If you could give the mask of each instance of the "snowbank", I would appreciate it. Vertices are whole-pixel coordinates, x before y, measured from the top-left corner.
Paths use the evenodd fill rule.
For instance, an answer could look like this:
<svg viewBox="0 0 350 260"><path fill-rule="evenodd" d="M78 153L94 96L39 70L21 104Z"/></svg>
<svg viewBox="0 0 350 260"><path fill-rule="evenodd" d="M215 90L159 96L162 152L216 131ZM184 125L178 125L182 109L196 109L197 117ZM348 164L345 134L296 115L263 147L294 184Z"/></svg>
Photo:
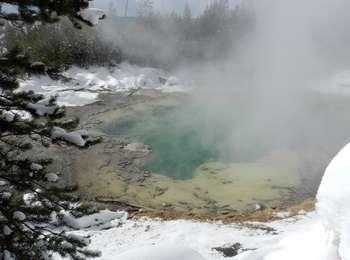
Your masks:
<svg viewBox="0 0 350 260"><path fill-rule="evenodd" d="M51 138L54 140L62 140L70 143L75 145L79 147L84 147L86 143L86 139L89 135L87 131L85 130L76 130L71 132L67 132L65 129L58 127L53 127L51 134Z"/></svg>
<svg viewBox="0 0 350 260"><path fill-rule="evenodd" d="M73 67L63 73L67 80L62 80L56 81L47 76L36 76L29 79L20 81L20 86L18 91L27 91L32 90L38 94L42 94L48 97L58 95L58 104L69 106L81 106L96 102L99 93L122 92L139 89L155 89L167 92L173 92L184 91L184 87L179 82L179 80L162 70L153 68L141 67L127 63L123 63L118 66L110 68L104 67L91 67L88 69Z"/></svg>
<svg viewBox="0 0 350 260"><path fill-rule="evenodd" d="M98 24L100 20L104 19L106 16L104 12L100 9L96 8L86 8L81 10L77 13L84 21L85 21L92 25L96 25Z"/></svg>
<svg viewBox="0 0 350 260"><path fill-rule="evenodd" d="M131 250L125 253L118 255L118 259L129 260L205 260L199 253L190 248L183 246L179 246L172 244L163 244L165 245L151 246L143 247L133 250Z"/></svg>
<svg viewBox="0 0 350 260"><path fill-rule="evenodd" d="M347 256L342 259L346 260L350 259L350 241L348 232L350 231L349 227L350 211L350 144L347 144L331 162L326 170L317 195L317 211L321 218L326 230L334 244L339 247L340 255Z"/></svg>
<svg viewBox="0 0 350 260"><path fill-rule="evenodd" d="M127 218L127 214L124 212L114 212L107 210L103 210L99 212L91 215L87 215L79 218L75 218L69 214L64 214L63 221L66 225L72 228L77 229L82 229L87 228L93 226L104 224L113 220L124 220Z"/></svg>

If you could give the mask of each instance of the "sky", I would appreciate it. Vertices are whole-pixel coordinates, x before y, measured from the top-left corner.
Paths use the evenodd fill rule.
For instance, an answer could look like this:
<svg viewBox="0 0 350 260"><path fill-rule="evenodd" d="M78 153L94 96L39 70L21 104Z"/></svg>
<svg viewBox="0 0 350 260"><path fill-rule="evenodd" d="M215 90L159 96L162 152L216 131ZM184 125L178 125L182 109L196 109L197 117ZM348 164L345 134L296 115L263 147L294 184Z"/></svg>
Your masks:
<svg viewBox="0 0 350 260"><path fill-rule="evenodd" d="M203 11L207 4L214 0L153 0L155 11L162 13L170 13L174 11L181 13L183 10L186 3L190 6L192 11L194 15L198 15ZM117 7L118 15L124 14L125 4L127 0L95 0L93 5L97 7L101 8L107 11L111 2ZM136 4L137 0L129 0L129 8L128 15L136 15L137 11ZM229 0L230 4L233 5L240 0Z"/></svg>

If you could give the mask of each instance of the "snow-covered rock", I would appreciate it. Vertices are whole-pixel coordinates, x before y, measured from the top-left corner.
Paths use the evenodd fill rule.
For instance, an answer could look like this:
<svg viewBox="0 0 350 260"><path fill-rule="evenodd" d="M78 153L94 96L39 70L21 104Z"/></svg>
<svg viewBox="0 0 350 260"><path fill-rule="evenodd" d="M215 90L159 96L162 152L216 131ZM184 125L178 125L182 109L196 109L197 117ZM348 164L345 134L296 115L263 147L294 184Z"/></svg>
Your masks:
<svg viewBox="0 0 350 260"><path fill-rule="evenodd" d="M43 168L43 166L37 163L33 163L30 165L30 169L35 172L41 171Z"/></svg>
<svg viewBox="0 0 350 260"><path fill-rule="evenodd" d="M96 25L98 24L100 20L104 19L106 15L105 14L101 9L95 8L87 8L80 10L77 14L85 21L86 21L92 25Z"/></svg>
<svg viewBox="0 0 350 260"><path fill-rule="evenodd" d="M29 206L31 205L36 198L36 195L33 193L25 193L23 196L23 200L26 205Z"/></svg>
<svg viewBox="0 0 350 260"><path fill-rule="evenodd" d="M13 214L13 218L19 221L24 221L26 218L26 216L23 212L19 211L15 211Z"/></svg>
<svg viewBox="0 0 350 260"><path fill-rule="evenodd" d="M143 247L128 251L119 255L118 254L118 259L129 260L205 260L199 253L192 249L188 247L175 245L176 244L162 244L164 245L153 246L149 246Z"/></svg>
<svg viewBox="0 0 350 260"><path fill-rule="evenodd" d="M1 119L10 123L16 120L25 122L29 122L33 119L31 114L27 111L21 110L0 110L0 119Z"/></svg>
<svg viewBox="0 0 350 260"><path fill-rule="evenodd" d="M54 80L49 77L44 75L34 76L28 79L20 80L20 86L17 91L33 91L38 94L41 94L47 97L53 96L57 96L57 104L69 106L83 106L95 102L98 98L98 93L117 92L125 92L137 89L156 89L165 92L180 92L185 90L179 79L170 75L164 70L147 67L141 67L124 62L115 67L110 68L106 67L95 67L91 66L89 69L85 69L73 66L62 74L67 80Z"/></svg>
<svg viewBox="0 0 350 260"><path fill-rule="evenodd" d="M53 173L49 173L45 175L46 180L49 182L57 182L59 178L57 174Z"/></svg>
<svg viewBox="0 0 350 260"><path fill-rule="evenodd" d="M123 212L114 212L107 210L103 210L99 212L91 215L87 215L79 218L76 218L71 215L67 213L62 213L64 214L63 218L63 222L68 226L75 229L80 229L87 228L93 226L104 224L113 220L125 220L126 217L127 219L127 213Z"/></svg>
<svg viewBox="0 0 350 260"><path fill-rule="evenodd" d="M38 103L29 103L28 105L27 103L27 108L35 113L36 115L41 116L51 115L55 113L58 107L56 106L47 106L46 104Z"/></svg>
<svg viewBox="0 0 350 260"><path fill-rule="evenodd" d="M1 179L0 180L0 187L3 186L5 186L9 184L8 181Z"/></svg>
<svg viewBox="0 0 350 260"><path fill-rule="evenodd" d="M0 118L5 121L10 123L14 121L15 118L15 114L10 111L1 111L1 113Z"/></svg>
<svg viewBox="0 0 350 260"><path fill-rule="evenodd" d="M33 119L33 118L32 114L27 111L23 110L11 110L12 113L16 115L16 116L19 121L28 122L32 121Z"/></svg>
<svg viewBox="0 0 350 260"><path fill-rule="evenodd" d="M16 258L10 251L6 250L4 250L3 257L4 260L16 260Z"/></svg>
<svg viewBox="0 0 350 260"><path fill-rule="evenodd" d="M86 142L85 138L88 137L88 132L85 130L78 130L70 132L67 132L66 130L59 127L54 127L52 130L51 134L51 138L54 140L58 140L57 139L66 141L70 143L80 147L84 147L86 143Z"/></svg>
<svg viewBox="0 0 350 260"><path fill-rule="evenodd" d="M6 237L7 236L11 235L13 231L12 230L8 225L4 225L3 229L3 233Z"/></svg>

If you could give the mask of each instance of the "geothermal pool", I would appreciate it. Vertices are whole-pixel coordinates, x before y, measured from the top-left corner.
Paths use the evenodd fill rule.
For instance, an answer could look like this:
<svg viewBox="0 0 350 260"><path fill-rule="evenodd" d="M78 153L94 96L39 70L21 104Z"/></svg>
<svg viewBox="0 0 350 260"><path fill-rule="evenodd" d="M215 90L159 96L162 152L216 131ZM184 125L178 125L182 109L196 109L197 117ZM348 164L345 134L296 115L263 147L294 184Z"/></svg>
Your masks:
<svg viewBox="0 0 350 260"><path fill-rule="evenodd" d="M302 173L303 161L294 151L282 149L278 142L274 143L266 140L266 135L259 134L259 129L252 129L248 132L238 123L230 123L225 120L237 120L241 115L241 111L233 111L228 118L224 119L202 110L194 105L181 104L176 106L156 105L144 106L140 109L132 109L115 120L104 125L102 131L110 136L129 137L150 147L152 152L148 155L144 162L144 168L153 175L141 184L129 182L126 193L121 196L136 203L156 208L167 207L175 209L203 212L224 212L254 210L258 202L268 206L286 205L285 203L300 201L311 195L300 192L300 187L305 185Z"/></svg>
<svg viewBox="0 0 350 260"><path fill-rule="evenodd" d="M264 143L253 137L247 142L242 144L241 140L234 140L232 133L236 132L235 125L224 121L216 121L210 118L212 115L202 111L196 106L185 105L180 107L170 106L160 106L133 113L121 118L120 119L104 128L104 132L110 135L129 136L149 146L153 151L151 157L146 161L145 168L150 171L176 179L191 179L196 169L205 163L213 162L232 163L253 162L269 154L268 147L264 147Z"/></svg>

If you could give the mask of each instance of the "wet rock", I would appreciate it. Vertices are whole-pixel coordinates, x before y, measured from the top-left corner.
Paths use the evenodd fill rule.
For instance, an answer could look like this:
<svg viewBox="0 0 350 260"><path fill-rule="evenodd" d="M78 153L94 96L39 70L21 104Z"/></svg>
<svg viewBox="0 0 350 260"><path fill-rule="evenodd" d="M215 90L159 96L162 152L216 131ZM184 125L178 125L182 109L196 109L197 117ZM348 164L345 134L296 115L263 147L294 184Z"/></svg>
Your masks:
<svg viewBox="0 0 350 260"><path fill-rule="evenodd" d="M212 249L215 250L221 253L225 257L234 257L241 253L248 251L257 250L255 249L251 249L243 248L241 244L240 243L236 243L231 246L227 247L217 247Z"/></svg>
<svg viewBox="0 0 350 260"><path fill-rule="evenodd" d="M216 247L212 249L215 250L221 253L225 257L232 257L236 256L243 251L242 249L242 245L240 243L236 243L231 246L227 247Z"/></svg>
<svg viewBox="0 0 350 260"><path fill-rule="evenodd" d="M155 189L155 194L153 195L157 196L155 197L163 195L168 189L169 188L162 188L157 186Z"/></svg>
<svg viewBox="0 0 350 260"><path fill-rule="evenodd" d="M268 208L266 207L268 206L263 205L265 204L260 203L256 203L255 206L255 210L258 211L262 211Z"/></svg>
<svg viewBox="0 0 350 260"><path fill-rule="evenodd" d="M35 73L39 73L43 74L45 73L47 69L44 63L37 61L38 62L34 62L30 64L30 70Z"/></svg>

